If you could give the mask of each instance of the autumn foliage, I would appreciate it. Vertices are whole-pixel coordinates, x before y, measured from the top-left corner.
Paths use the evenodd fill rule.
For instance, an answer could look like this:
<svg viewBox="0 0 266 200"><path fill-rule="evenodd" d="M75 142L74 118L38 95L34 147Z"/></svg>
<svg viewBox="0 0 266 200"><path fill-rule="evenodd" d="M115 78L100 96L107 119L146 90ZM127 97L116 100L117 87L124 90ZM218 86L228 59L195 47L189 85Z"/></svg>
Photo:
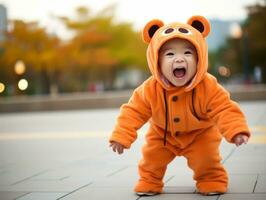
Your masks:
<svg viewBox="0 0 266 200"><path fill-rule="evenodd" d="M72 19L65 17L56 17L55 20L59 20L70 30L75 31L75 35L70 41L62 41L57 36L48 34L44 28L39 27L37 23L28 23L18 20L11 21L13 28L7 32L5 41L1 44L0 59L0 81L15 88L18 77L14 72L14 66L17 60L23 60L26 66L26 72L23 76L27 78L30 84L27 94L41 94L50 93L53 88L60 92L72 92L87 91L89 83L102 82L105 89L113 89L113 85L117 71L133 66L147 72L145 55L146 47L142 41L139 33L133 30L132 25L128 23L115 23L111 6L93 15L89 13L88 9L84 7L77 8L77 19ZM15 94L14 90L11 90L10 95Z"/></svg>

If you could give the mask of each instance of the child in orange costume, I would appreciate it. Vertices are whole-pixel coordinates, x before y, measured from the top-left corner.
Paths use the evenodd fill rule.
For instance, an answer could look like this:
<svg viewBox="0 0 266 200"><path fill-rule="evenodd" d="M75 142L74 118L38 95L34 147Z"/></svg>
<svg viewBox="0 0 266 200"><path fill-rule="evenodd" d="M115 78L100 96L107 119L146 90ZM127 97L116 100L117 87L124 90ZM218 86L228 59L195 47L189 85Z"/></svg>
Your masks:
<svg viewBox="0 0 266 200"><path fill-rule="evenodd" d="M221 163L219 147L223 135L229 143L234 143L238 146L247 142L250 135L244 116L237 104L230 100L228 92L217 83L216 78L207 72L208 60L208 54L206 38L210 31L210 25L207 19L201 16L192 16L186 24L176 23L165 25L159 20L152 20L145 27L143 31L143 40L148 43L147 56L148 63L152 76L136 89L128 103L123 105L114 130L110 139L110 145L116 153L123 153L124 148L129 148L137 137L137 130L149 120L150 126L146 136L146 143L143 148L143 157L139 164L139 172L140 178L135 188L135 192L140 195L152 195L162 192L163 184L162 180L168 164L177 156L184 156L188 161L188 166L193 170L198 192L206 195L223 193L227 192L228 179L227 174Z"/></svg>

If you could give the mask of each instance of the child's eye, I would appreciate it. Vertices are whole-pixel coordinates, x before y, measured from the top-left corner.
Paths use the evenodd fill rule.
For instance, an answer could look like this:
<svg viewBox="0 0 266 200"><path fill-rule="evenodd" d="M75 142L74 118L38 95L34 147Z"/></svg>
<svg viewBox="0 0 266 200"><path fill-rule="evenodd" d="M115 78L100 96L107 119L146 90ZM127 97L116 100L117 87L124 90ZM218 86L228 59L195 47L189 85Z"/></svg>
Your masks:
<svg viewBox="0 0 266 200"><path fill-rule="evenodd" d="M175 54L171 52L169 52L165 54L167 55L165 56L173 56Z"/></svg>
<svg viewBox="0 0 266 200"><path fill-rule="evenodd" d="M193 53L190 51L184 51L186 52L183 54L189 55Z"/></svg>

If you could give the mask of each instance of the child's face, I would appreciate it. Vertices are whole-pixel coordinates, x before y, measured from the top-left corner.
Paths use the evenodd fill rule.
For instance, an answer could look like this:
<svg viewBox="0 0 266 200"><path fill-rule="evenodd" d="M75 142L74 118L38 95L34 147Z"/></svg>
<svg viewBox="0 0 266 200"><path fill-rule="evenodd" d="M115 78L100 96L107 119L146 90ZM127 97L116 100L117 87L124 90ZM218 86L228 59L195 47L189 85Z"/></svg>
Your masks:
<svg viewBox="0 0 266 200"><path fill-rule="evenodd" d="M168 41L160 48L159 55L159 64L161 69L161 73L175 86L183 86L187 84L194 76L196 74L197 68L197 53L195 48L189 41L181 39L176 38Z"/></svg>

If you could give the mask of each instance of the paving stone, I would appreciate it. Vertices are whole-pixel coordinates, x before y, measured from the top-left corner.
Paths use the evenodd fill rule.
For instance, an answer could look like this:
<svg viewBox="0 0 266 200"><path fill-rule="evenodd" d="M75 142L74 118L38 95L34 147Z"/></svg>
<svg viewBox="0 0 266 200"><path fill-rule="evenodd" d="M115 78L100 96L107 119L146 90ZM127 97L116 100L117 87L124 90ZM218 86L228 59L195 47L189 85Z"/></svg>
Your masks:
<svg viewBox="0 0 266 200"><path fill-rule="evenodd" d="M235 155L231 157L228 162L237 163L249 162L259 164L265 165L266 163L266 157L259 155ZM265 150L266 152L266 149Z"/></svg>
<svg viewBox="0 0 266 200"><path fill-rule="evenodd" d="M133 189L116 188L118 189L110 188L102 188L104 187L97 188L93 188L85 187L62 198L59 199L62 200L104 200L108 199L117 200L135 200L139 198L132 190Z"/></svg>
<svg viewBox="0 0 266 200"><path fill-rule="evenodd" d="M183 157L182 156L180 157L176 157L167 167L166 174L172 176L176 176L182 174L191 175L191 177L193 173L192 170L188 167L187 163L187 160Z"/></svg>
<svg viewBox="0 0 266 200"><path fill-rule="evenodd" d="M257 177L257 175L255 174L250 174L252 175L246 174L229 174L229 181L228 192L226 193L252 193L254 189L256 183Z"/></svg>
<svg viewBox="0 0 266 200"><path fill-rule="evenodd" d="M67 193L53 193L49 192L45 193L41 192L32 192L34 193L30 193L26 195L16 199L17 200L55 200L65 195Z"/></svg>
<svg viewBox="0 0 266 200"><path fill-rule="evenodd" d="M58 139L52 138L49 140L4 140L0 141L0 197L11 196L20 194L25 195L20 197L36 200L54 198L78 200L87 199L91 200L112 199L117 200L156 199L173 200L180 199L184 200L197 199L223 200L240 199L265 199L266 177L266 145L253 143L236 148L235 145L229 144L224 140L221 144L221 154L226 167L229 173L230 180L228 193L224 195L211 197L202 196L194 193L194 188L193 173L187 165L186 160L182 157L177 157L174 161L170 163L166 172L164 194L154 197L144 198L140 198L134 194L133 187L138 178L138 163L141 158L141 147L144 142L144 137L146 130L140 131L138 139L132 146L131 150L126 150L124 154L118 155L112 152L108 145L108 137L95 137L86 139ZM118 108L110 117L104 127L98 126L100 119L106 112L93 111L75 112L75 117L80 119L79 125L71 123L62 123L65 113L60 113L58 118L58 112L54 112L57 117L52 117L53 113L46 113L47 124L43 123L31 123L36 118L35 114L29 114L28 120L21 114L8 115L8 119L1 121L7 117L3 115L0 121L2 125L8 124L6 130L16 131L23 134L24 129L17 125L17 121L25 121L27 125L23 127L32 131L32 135L36 132L37 136L51 130L48 124L54 123L53 130L64 127L63 133L70 128L72 132L84 131L76 127L82 126L85 131L90 131L92 125L97 132L102 127L106 131L110 131L113 125L113 121L118 113ZM255 126L265 126L266 101L261 104L252 103L252 110L249 104L243 104L247 109L248 118L253 120L250 125ZM93 121L97 123L88 126L88 113ZM68 112L69 122L73 120L73 112ZM12 120L15 116L14 126L6 122ZM261 134L265 135L265 131L258 131L253 134ZM255 194L251 192L255 188ZM64 195L61 198L56 195ZM265 107L261 111L261 106ZM78 117L83 116L82 120ZM98 120L94 118L98 116ZM20 127L18 131L16 127ZM11 185L16 182L17 184Z"/></svg>
<svg viewBox="0 0 266 200"><path fill-rule="evenodd" d="M266 193L266 176L264 173L263 175L259 175L258 178L257 185L256 183L255 193Z"/></svg>
<svg viewBox="0 0 266 200"><path fill-rule="evenodd" d="M0 176L0 186L3 185L10 185L15 184L21 181L29 179L45 172L46 171L33 171L25 170L25 172L18 170L20 171L18 171L9 170L4 173L1 173Z"/></svg>
<svg viewBox="0 0 266 200"><path fill-rule="evenodd" d="M12 200L17 199L17 198L22 196L28 193L29 192L16 192L4 191L0 191L0 199L3 200Z"/></svg>
<svg viewBox="0 0 266 200"><path fill-rule="evenodd" d="M226 169L229 174L266 174L266 169L265 165L262 164L262 162L258 162L258 163L250 161L242 162L233 162L229 161L224 164L224 165Z"/></svg>
<svg viewBox="0 0 266 200"><path fill-rule="evenodd" d="M219 197L217 196L203 196L199 194L162 194L158 195L150 197L142 197L138 200L146 200L144 199L151 200L180 200L178 199L183 200L215 200Z"/></svg>
<svg viewBox="0 0 266 200"><path fill-rule="evenodd" d="M195 187L193 186L165 186L163 192L165 194L184 194L186 193L191 194L195 193Z"/></svg>
<svg viewBox="0 0 266 200"><path fill-rule="evenodd" d="M89 187L97 188L98 187L102 187L119 188L128 188L132 190L133 189L135 185L138 180L138 178L136 177L125 177L115 176L117 177L112 177L99 180L97 180L90 185Z"/></svg>
<svg viewBox="0 0 266 200"><path fill-rule="evenodd" d="M236 149L234 152L234 157L243 156L263 156L265 155L266 145L264 144L250 144L248 143L247 145L243 145L237 148Z"/></svg>
<svg viewBox="0 0 266 200"><path fill-rule="evenodd" d="M225 162L225 166L227 170L230 174L266 174L266 159L265 155L266 149L266 145L256 144L250 144L242 146L241 146L235 150L231 157Z"/></svg>
<svg viewBox="0 0 266 200"><path fill-rule="evenodd" d="M195 180L194 182L193 177L192 175L180 174L175 176L174 176L164 185L169 186L192 186L192 188L195 184Z"/></svg>
<svg viewBox="0 0 266 200"><path fill-rule="evenodd" d="M266 198L266 194L223 194L225 195L220 195L222 196L218 199L221 200L265 200Z"/></svg>
<svg viewBox="0 0 266 200"><path fill-rule="evenodd" d="M41 174L32 178L31 180L41 180L39 181L43 180L45 181L52 180L61 180L66 178L70 176L67 174L57 172L59 171L53 170L49 170L48 172Z"/></svg>
<svg viewBox="0 0 266 200"><path fill-rule="evenodd" d="M170 179L170 180L165 183L164 192L165 193L194 193L195 191L195 184L193 180L191 175L181 174L176 176L175 176Z"/></svg>
<svg viewBox="0 0 266 200"><path fill-rule="evenodd" d="M131 166L121 171L116 173L113 175L112 176L99 179L95 179L95 180L89 187L103 187L122 188L130 188L132 191L133 189L139 178L139 177L136 166ZM171 178L169 175L165 175L164 180L166 182Z"/></svg>
<svg viewBox="0 0 266 200"><path fill-rule="evenodd" d="M228 158L228 157L234 150L235 146L231 144L229 144L223 137L222 142L220 146L220 153L222 157L223 160L221 161L224 162L224 160Z"/></svg>
<svg viewBox="0 0 266 200"><path fill-rule="evenodd" d="M86 180L96 180L107 176L111 174L116 171L123 169L123 165L118 165L114 166L110 165L106 165L103 163L97 165L100 165L98 166L92 164L88 165L83 165L79 166L78 164L74 164L70 166L63 167L52 170L49 170L48 172L41 174L39 176L35 176L30 180L41 181L58 181L67 179L69 180L76 181L81 180L79 181Z"/></svg>
<svg viewBox="0 0 266 200"><path fill-rule="evenodd" d="M57 181L36 181L28 180L15 185L9 186L2 186L0 187L0 191L23 191L42 192L69 192L81 187L85 185L88 185L92 183L90 180L83 180L73 181L69 180L65 179L67 180Z"/></svg>

